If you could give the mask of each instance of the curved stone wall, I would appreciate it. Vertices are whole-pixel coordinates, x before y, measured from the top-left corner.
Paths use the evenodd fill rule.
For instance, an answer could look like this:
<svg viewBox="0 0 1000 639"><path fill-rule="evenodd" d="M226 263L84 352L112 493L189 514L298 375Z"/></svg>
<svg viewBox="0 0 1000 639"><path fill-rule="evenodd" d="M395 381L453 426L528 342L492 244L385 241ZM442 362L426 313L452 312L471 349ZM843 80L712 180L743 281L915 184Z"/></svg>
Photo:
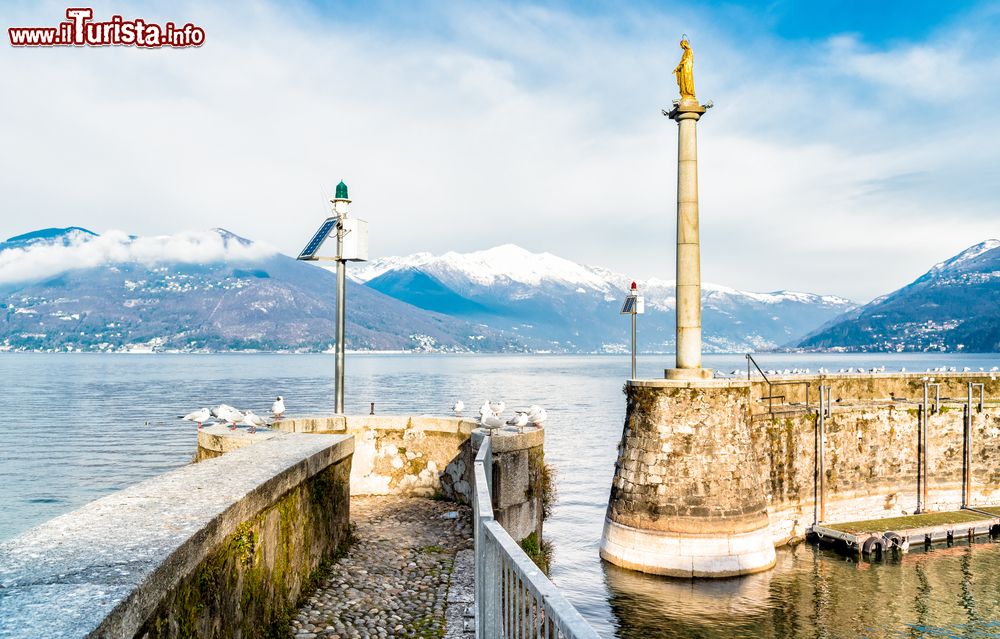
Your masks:
<svg viewBox="0 0 1000 639"><path fill-rule="evenodd" d="M187 466L120 491L50 521L0 545L0 637L122 637L259 636L280 634L297 598L323 561L333 557L348 535L350 461L353 441L345 436L299 437L279 434L259 445L235 450L222 457Z"/></svg>
<svg viewBox="0 0 1000 639"><path fill-rule="evenodd" d="M940 383L940 408L928 417L927 511L957 510L963 506L964 413L970 383L985 384L985 404L979 409L977 388L972 409L970 506L996 506L1000 499L1000 374L966 372L962 373L858 373L771 377L772 386L760 379L681 383L664 380L627 382L628 407L600 553L612 563L642 571L672 575L723 576L765 569L774 556L764 544L780 545L804 537L815 520L828 523L887 518L914 513L917 505L918 443L924 381ZM817 425L819 386L829 386L832 399L821 440ZM820 449L824 460L821 485L818 463Z"/></svg>
<svg viewBox="0 0 1000 639"><path fill-rule="evenodd" d="M490 435L474 421L454 417L381 415L377 416L341 416L287 419L276 423L273 428L283 432L348 434L355 438L351 478L351 495L396 494L419 496L438 496L461 503L471 504L473 483L473 459L484 436L493 436L493 500L496 519L516 541L521 541L533 533L541 540L546 508L553 491L544 461L544 428L526 427L521 433L510 427L498 430ZM259 431L254 435L215 426L199 431L199 457L217 455L273 436L274 431Z"/></svg>
<svg viewBox="0 0 1000 639"><path fill-rule="evenodd" d="M600 555L614 564L645 572L674 576L734 576L768 569L774 564L775 555L768 528L765 494L766 475L750 434L750 382L716 381L632 380L626 383L627 413L609 501Z"/></svg>

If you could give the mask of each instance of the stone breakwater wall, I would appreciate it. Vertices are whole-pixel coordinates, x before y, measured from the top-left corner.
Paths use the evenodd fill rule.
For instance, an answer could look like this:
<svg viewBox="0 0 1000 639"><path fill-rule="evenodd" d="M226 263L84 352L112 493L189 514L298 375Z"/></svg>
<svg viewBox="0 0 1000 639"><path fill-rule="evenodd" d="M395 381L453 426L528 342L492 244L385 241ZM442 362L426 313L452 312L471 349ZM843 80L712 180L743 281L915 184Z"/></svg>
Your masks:
<svg viewBox="0 0 1000 639"><path fill-rule="evenodd" d="M679 576L727 576L764 570L774 563L773 547L803 536L822 511L824 523L890 517L913 512L917 502L918 440L925 382L940 383L940 407L927 419L928 510L949 510L961 507L965 424L963 416L970 382L984 384L986 401L979 411L977 389L972 413L970 505L1000 503L1000 381L991 373L798 375L784 378L690 382L667 380L632 380L626 383L627 413L613 481L601 549L602 556L617 565L642 571ZM831 399L821 442L818 426L819 386L828 387ZM818 470L819 450L823 457L822 484Z"/></svg>
<svg viewBox="0 0 1000 639"><path fill-rule="evenodd" d="M287 419L278 422L273 428L285 432L352 435L356 441L350 488L353 495L381 495L394 494L429 497L437 495L465 504L471 503L472 487L472 465L468 454L471 434L478 426L477 422L455 417L383 415L379 416L342 416Z"/></svg>
<svg viewBox="0 0 1000 639"><path fill-rule="evenodd" d="M754 404L755 417L751 431L755 447L762 452L762 463L766 471L766 498L772 536L777 545L804 536L823 504L823 519L826 523L885 518L913 513L917 506L918 444L924 377L940 384L940 409L927 417L927 510L955 510L962 506L964 418L969 382L985 384L986 404L978 412L979 391L975 390L971 437L971 506L1000 504L1000 391L998 376L987 373L921 374L798 376L785 379L809 382L812 411L771 417L766 414L766 403L758 399ZM819 439L816 411L820 384L831 388L830 414L824 420L823 463L824 476L822 501L817 486ZM805 402L804 385L779 387L789 401ZM754 383L751 391L756 399L767 395L767 384ZM929 404L933 405L935 393L931 388Z"/></svg>
<svg viewBox="0 0 1000 639"><path fill-rule="evenodd" d="M467 505L472 504L473 462L485 432L477 422L456 417L379 415L358 416L306 417L279 421L273 426L276 431L312 434L343 434L353 436L355 442L350 483L352 495L381 495L438 496ZM493 434L494 509L497 520L515 540L521 541L533 533L541 540L546 506L553 492L544 460L544 428L527 427L522 433L512 429L501 429ZM219 455L273 436L273 431L259 431L255 435L214 426L200 430L198 459Z"/></svg>
<svg viewBox="0 0 1000 639"><path fill-rule="evenodd" d="M776 559L768 528L765 495L765 472L750 433L750 383L715 380L692 382L669 380L631 380L626 384L627 416L618 452L601 547L601 556L612 563L633 570L680 577L722 577L749 574L771 568Z"/></svg>
<svg viewBox="0 0 1000 639"><path fill-rule="evenodd" d="M0 637L105 637L274 636L284 629L299 597L325 560L332 559L349 535L349 481L353 440L345 436L300 437L278 434L254 446L234 450L222 457L172 471L103 498L42 525L0 545Z"/></svg>
<svg viewBox="0 0 1000 639"><path fill-rule="evenodd" d="M483 440L488 436L492 437L492 451L493 493L491 497L495 519L518 543L534 533L539 543L542 538L542 528L549 502L553 498L550 474L544 463L544 429L526 429L523 433L506 432L501 434L487 435L480 429L473 433L465 465L470 468Z"/></svg>

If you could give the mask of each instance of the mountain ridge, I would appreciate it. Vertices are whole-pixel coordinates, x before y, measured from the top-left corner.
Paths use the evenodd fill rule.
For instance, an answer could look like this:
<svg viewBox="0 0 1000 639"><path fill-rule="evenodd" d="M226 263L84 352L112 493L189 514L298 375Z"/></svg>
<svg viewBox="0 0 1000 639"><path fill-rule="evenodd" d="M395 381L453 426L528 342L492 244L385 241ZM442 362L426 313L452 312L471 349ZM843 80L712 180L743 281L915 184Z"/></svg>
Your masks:
<svg viewBox="0 0 1000 639"><path fill-rule="evenodd" d="M795 343L795 347L808 350L879 351L943 351L994 352L1000 350L1000 321L995 310L1000 307L1000 240L991 239L971 246L952 257L936 264L909 284L873 300L867 304L817 329Z"/></svg>
<svg viewBox="0 0 1000 639"><path fill-rule="evenodd" d="M506 244L465 254L452 251L437 255L427 252L376 259L349 272L350 278L417 306L454 315L539 339L556 349L620 352L628 348L626 326L618 316L620 305L633 280L646 299L647 314L639 321L644 351L665 352L673 348L674 281L654 278L636 280L607 268L578 264L547 252L533 253L515 245ZM775 347L856 306L852 301L836 296L790 291L750 292L712 283L702 283L706 352L758 350Z"/></svg>

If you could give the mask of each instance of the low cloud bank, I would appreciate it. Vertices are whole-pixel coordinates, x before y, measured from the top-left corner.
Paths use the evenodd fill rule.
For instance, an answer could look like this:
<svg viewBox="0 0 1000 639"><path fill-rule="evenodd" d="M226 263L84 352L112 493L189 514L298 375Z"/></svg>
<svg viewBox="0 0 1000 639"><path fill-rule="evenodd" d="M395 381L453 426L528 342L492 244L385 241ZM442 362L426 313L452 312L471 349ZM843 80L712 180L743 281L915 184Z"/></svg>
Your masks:
<svg viewBox="0 0 1000 639"><path fill-rule="evenodd" d="M253 262L272 256L277 251L264 243L246 241L227 233L218 231L183 232L167 236L131 237L123 231L113 230L98 236L92 236L79 232L71 233L66 242L41 242L20 248L10 248L0 251L0 284L24 283L41 280L68 271L122 263L140 263L148 266L165 263L203 264L225 262Z"/></svg>

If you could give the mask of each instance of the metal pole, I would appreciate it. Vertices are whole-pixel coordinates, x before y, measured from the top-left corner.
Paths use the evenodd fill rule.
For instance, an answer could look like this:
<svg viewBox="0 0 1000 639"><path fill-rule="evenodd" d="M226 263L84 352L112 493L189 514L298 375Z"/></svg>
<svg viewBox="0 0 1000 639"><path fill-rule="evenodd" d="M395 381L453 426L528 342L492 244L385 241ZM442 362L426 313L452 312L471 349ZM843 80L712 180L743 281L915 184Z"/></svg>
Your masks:
<svg viewBox="0 0 1000 639"><path fill-rule="evenodd" d="M345 307L346 285L346 262L342 259L343 253L343 230L341 217L337 224L337 265L336 334L335 363L335 413L344 414L344 377L345 355Z"/></svg>
<svg viewBox="0 0 1000 639"><path fill-rule="evenodd" d="M972 499L971 490L972 483L971 478L972 472L971 463L972 457L971 450L973 411L973 388L974 384L970 382L968 385L968 394L966 410L966 416L964 450L964 475L963 498L963 507L970 507Z"/></svg>
<svg viewBox="0 0 1000 639"><path fill-rule="evenodd" d="M923 509L928 509L928 493L929 489L928 484L927 433L929 429L929 422L930 412L928 402L929 398L928 393L928 386L925 382L924 389L922 414L923 422L923 429L921 433L922 443L922 451L923 455L921 460L923 481L921 501Z"/></svg>
<svg viewBox="0 0 1000 639"><path fill-rule="evenodd" d="M631 378L636 380L636 331L637 315L634 311L631 315L631 338L632 342L631 359Z"/></svg>
<svg viewBox="0 0 1000 639"><path fill-rule="evenodd" d="M968 464L968 441L969 423L970 415L967 405L963 409L963 440L962 463L962 499L961 508L968 508L968 487L969 483Z"/></svg>
<svg viewBox="0 0 1000 639"><path fill-rule="evenodd" d="M830 386L824 387L820 386L820 403L818 435L818 445L819 453L818 457L819 473L819 522L825 521L825 453L824 449L825 429L825 420L823 406L823 397L824 391L829 399L830 391Z"/></svg>
<svg viewBox="0 0 1000 639"><path fill-rule="evenodd" d="M915 511L918 514L924 512L924 501L923 496L925 480L923 476L924 456L925 455L923 438L926 427L924 422L926 412L925 407L922 403L918 408L917 469L917 503Z"/></svg>

